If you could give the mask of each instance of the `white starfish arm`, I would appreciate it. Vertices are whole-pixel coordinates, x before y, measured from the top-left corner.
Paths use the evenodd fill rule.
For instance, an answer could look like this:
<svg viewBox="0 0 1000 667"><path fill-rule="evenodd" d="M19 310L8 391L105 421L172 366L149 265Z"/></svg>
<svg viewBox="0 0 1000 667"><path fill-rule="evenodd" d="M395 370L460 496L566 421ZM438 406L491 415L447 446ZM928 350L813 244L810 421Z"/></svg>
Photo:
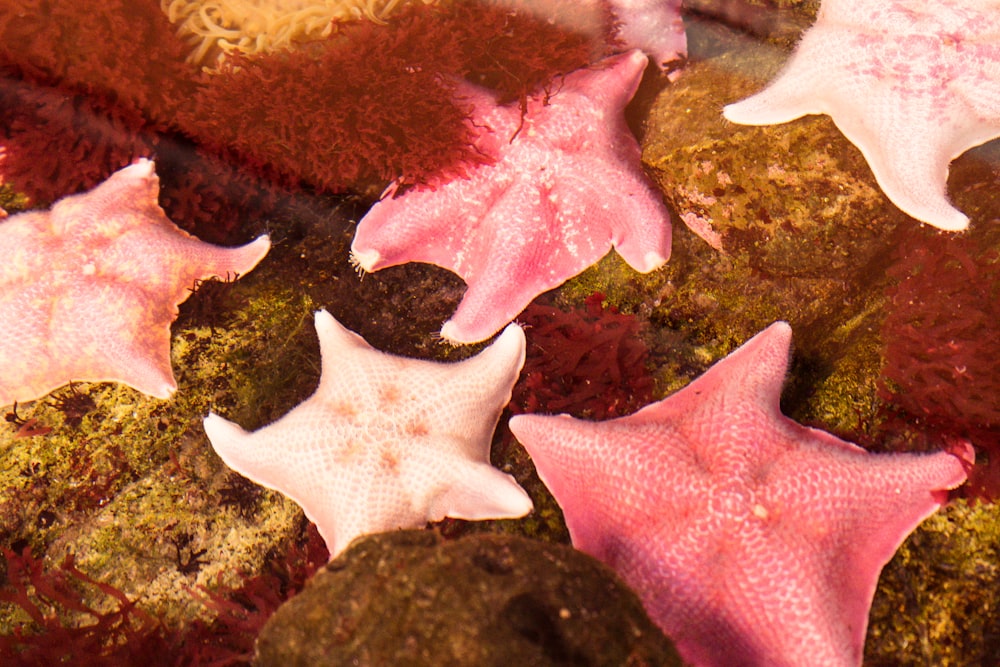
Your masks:
<svg viewBox="0 0 1000 667"><path fill-rule="evenodd" d="M921 123L914 119L907 120L878 113L874 109L868 114L839 114L834 116L835 123L845 136L860 149L867 161L877 182L889 200L905 213L921 221L943 230L959 231L968 228L969 218L952 206L947 197L947 181L951 156L941 141L933 139L934 131L914 131ZM883 105L875 108L887 108Z"/></svg>
<svg viewBox="0 0 1000 667"><path fill-rule="evenodd" d="M802 85L800 80L786 75L790 71L786 69L771 85L754 95L739 102L727 105L723 109L723 116L728 120L738 124L759 126L785 123L810 114L823 112L817 105L814 91L810 88Z"/></svg>
<svg viewBox="0 0 1000 667"><path fill-rule="evenodd" d="M428 520L435 521L448 517L470 520L478 520L522 517L532 511L533 505L529 496L517 483L512 476L500 471L486 463L456 464L441 466L455 472L447 488L429 501L427 515Z"/></svg>

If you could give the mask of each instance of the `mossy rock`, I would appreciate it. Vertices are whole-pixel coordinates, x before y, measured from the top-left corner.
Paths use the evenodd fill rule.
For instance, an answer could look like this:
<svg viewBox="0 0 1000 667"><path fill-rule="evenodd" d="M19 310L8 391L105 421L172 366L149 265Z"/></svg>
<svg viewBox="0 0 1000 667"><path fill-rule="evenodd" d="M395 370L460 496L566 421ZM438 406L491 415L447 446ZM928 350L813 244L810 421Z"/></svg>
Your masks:
<svg viewBox="0 0 1000 667"><path fill-rule="evenodd" d="M671 643L647 617L638 598L606 566L570 547L503 535L476 535L449 542L430 531L401 531L364 537L318 573L300 594L281 607L266 624L258 639L254 664L260 667L329 664L378 665L649 665L666 666L682 664Z"/></svg>

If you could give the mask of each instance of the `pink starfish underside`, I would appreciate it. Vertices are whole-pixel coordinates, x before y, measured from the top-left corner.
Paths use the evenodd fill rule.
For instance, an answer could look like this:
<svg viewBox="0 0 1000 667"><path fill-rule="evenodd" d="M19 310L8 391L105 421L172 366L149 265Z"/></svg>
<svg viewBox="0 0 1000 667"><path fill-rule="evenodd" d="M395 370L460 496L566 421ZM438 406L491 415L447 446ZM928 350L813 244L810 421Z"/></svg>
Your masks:
<svg viewBox="0 0 1000 667"><path fill-rule="evenodd" d="M605 255L612 246L638 271L648 272L662 265L670 254L670 222L661 198L642 172L639 146L625 124L623 110L635 91L647 60L638 50L608 59L594 69L579 70L552 84L551 90L530 99L523 119L518 105L498 106L486 91L465 85L462 95L474 106L473 121L482 131L476 147L496 162L474 168L468 177L382 199L360 222L352 247L352 259L366 272L413 261L431 263L453 271L463 278L469 287L454 316L442 327L442 337L458 344L487 339L515 317L536 296L586 269Z"/></svg>
<svg viewBox="0 0 1000 667"><path fill-rule="evenodd" d="M157 204L158 181L151 161L142 160L117 172L92 191L62 199L49 210L18 214L0 223L0 244L4 248L5 262L0 265L0 405L35 399L70 381L119 381L157 398L168 398L177 387L170 366L170 325L197 280L213 277L234 278L251 270L270 248L267 236L239 248L223 248L204 243L175 227Z"/></svg>
<svg viewBox="0 0 1000 667"><path fill-rule="evenodd" d="M510 419L511 430L530 454L542 478L563 509L574 545L612 566L639 594L651 616L676 643L684 658L698 665L860 665L870 603L881 569L912 529L946 500L947 491L966 480L965 461L951 453L876 455L819 430L799 425L781 414L778 401L786 370L791 333L787 323L775 323L681 391L630 416L603 422L587 422L564 416L521 415ZM973 458L971 446L959 453L968 462Z"/></svg>

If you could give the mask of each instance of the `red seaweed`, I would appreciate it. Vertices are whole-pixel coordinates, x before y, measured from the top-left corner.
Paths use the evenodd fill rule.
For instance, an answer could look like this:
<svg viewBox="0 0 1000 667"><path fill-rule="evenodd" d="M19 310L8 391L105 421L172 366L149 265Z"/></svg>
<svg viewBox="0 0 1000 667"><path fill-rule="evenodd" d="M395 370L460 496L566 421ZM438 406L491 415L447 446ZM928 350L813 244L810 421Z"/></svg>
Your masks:
<svg viewBox="0 0 1000 667"><path fill-rule="evenodd" d="M640 321L633 315L620 313L616 307L604 304L604 294L595 293L586 299L583 308L567 311L551 306L532 303L517 320L526 326L528 343L524 369L514 389L510 409L516 413L566 413L591 419L606 419L626 415L653 401L654 382L647 366L648 349L640 336ZM558 349L560 354L551 354L552 349Z"/></svg>
<svg viewBox="0 0 1000 667"><path fill-rule="evenodd" d="M567 32L511 3L458 2L442 7L414 7L401 12L385 27L366 22L344 25L326 41L310 43L297 50L229 58L216 75L210 76L190 107L181 114L181 122L204 146L235 152L243 162L288 185L307 185L331 192L380 189L396 177L407 183L424 183L431 175L461 175L466 168L486 160L472 145L477 130L469 124L469 110L452 98L454 83L461 76L497 90L501 99L518 99L557 75L579 68L607 51L606 32L595 37Z"/></svg>
<svg viewBox="0 0 1000 667"><path fill-rule="evenodd" d="M0 601L19 607L32 619L5 636L0 634L0 664L47 667L58 663L84 667L120 664L142 664L146 667L190 665L250 665L255 638L272 613L301 589L316 570L327 562L328 554L315 528L310 527L302 544L291 543L286 552L268 559L263 573L245 577L237 588L220 586L213 590L201 589L188 591L216 615L212 621L195 620L178 627L169 627L145 611L119 589L88 576L76 567L72 556L67 556L58 567L48 569L26 549L19 554L5 548L1 552L6 563L6 585L0 585ZM83 588L94 588L110 609L104 612L83 602Z"/></svg>
<svg viewBox="0 0 1000 667"><path fill-rule="evenodd" d="M970 485L976 495L988 498L1000 497L1000 405L995 398L1000 394L1000 357L997 353L997 343L1000 339L1000 253L994 239L948 235L921 229L908 233L899 243L894 264L887 272L894 282L888 291L889 306L882 328L884 365L878 393L889 405L887 420L901 430L919 429L922 434L907 436L920 449L939 446L954 438L968 438L980 452Z"/></svg>

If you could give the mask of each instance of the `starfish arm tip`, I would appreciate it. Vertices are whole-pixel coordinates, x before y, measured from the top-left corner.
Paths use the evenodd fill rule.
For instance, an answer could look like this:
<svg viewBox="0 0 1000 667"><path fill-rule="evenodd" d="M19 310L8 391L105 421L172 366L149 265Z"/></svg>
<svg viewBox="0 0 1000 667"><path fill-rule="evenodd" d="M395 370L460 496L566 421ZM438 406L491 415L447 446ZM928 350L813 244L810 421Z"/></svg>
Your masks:
<svg viewBox="0 0 1000 667"><path fill-rule="evenodd" d="M232 454L240 448L239 443L249 435L242 427L210 411L203 421L203 428L214 450L223 460L227 466L240 472L232 463L233 459Z"/></svg>
<svg viewBox="0 0 1000 667"><path fill-rule="evenodd" d="M509 356L519 359L518 369L522 368L525 357L526 347L526 338L522 327L516 323L510 322L502 331L490 347L495 348L505 356Z"/></svg>
<svg viewBox="0 0 1000 667"><path fill-rule="evenodd" d="M488 332L484 333L480 331L471 330L456 322L454 317L444 323L440 331L440 338L452 346L468 345L483 341L490 336L494 332Z"/></svg>
<svg viewBox="0 0 1000 667"><path fill-rule="evenodd" d="M640 273L649 273L658 269L665 265L669 258L669 252L665 255L658 251L652 250L645 253L641 266L635 267Z"/></svg>
<svg viewBox="0 0 1000 667"><path fill-rule="evenodd" d="M744 100L724 106L721 113L727 121L741 125L756 126L772 125L786 123L814 112L800 108L789 100L772 99L772 95L766 90Z"/></svg>
<svg viewBox="0 0 1000 667"><path fill-rule="evenodd" d="M360 272L366 272L371 273L378 269L377 265L381 258L379 252L374 249L362 250L352 247L350 253L350 263Z"/></svg>
<svg viewBox="0 0 1000 667"><path fill-rule="evenodd" d="M943 231L955 232L959 232L967 230L970 222L968 216L955 209L949 205L946 210L941 211L931 215L914 215L914 217L923 222Z"/></svg>
<svg viewBox="0 0 1000 667"><path fill-rule="evenodd" d="M470 466L464 466L452 484L439 496L431 500L428 506L427 515L429 520L436 521L447 516L465 520L510 519L523 517L535 509L529 496L511 475L504 473L488 464L483 463Z"/></svg>
<svg viewBox="0 0 1000 667"><path fill-rule="evenodd" d="M243 274L248 272L254 268L269 252L271 248L271 243L269 235L264 234L241 247L234 249L236 256L239 258L238 263L242 265L237 268L242 269L233 271L238 274Z"/></svg>
<svg viewBox="0 0 1000 667"><path fill-rule="evenodd" d="M141 157L122 171L128 170L129 175L139 178L144 178L152 176L155 174L155 161L149 158Z"/></svg>

